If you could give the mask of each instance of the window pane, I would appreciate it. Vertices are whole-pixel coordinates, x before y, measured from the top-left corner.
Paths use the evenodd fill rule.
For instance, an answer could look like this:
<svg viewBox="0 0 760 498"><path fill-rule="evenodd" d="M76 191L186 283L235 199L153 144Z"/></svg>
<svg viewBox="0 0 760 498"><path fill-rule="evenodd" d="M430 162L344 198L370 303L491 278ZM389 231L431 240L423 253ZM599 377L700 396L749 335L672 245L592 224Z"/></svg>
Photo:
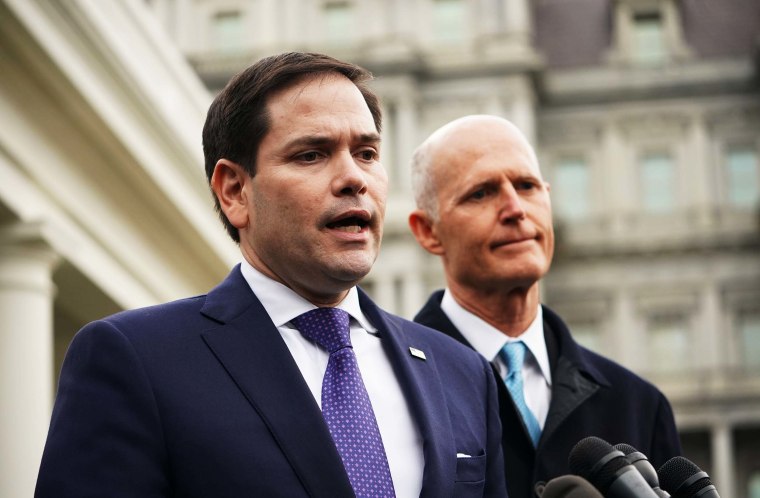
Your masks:
<svg viewBox="0 0 760 498"><path fill-rule="evenodd" d="M662 20L659 13L648 13L634 15L634 25L633 56L636 61L645 64L656 64L664 61L666 56L663 32Z"/></svg>
<svg viewBox="0 0 760 498"><path fill-rule="evenodd" d="M433 6L433 24L434 36L436 40L444 42L457 42L463 40L465 33L465 24L466 14L464 1L460 0L435 0Z"/></svg>
<svg viewBox="0 0 760 498"><path fill-rule="evenodd" d="M584 161L579 159L561 160L555 167L552 193L553 201L559 217L570 219L580 219L585 218L589 215L590 207L590 186L589 169Z"/></svg>
<svg viewBox="0 0 760 498"><path fill-rule="evenodd" d="M212 29L213 46L219 51L226 52L233 52L242 49L243 29L243 19L241 13L236 11L229 12L220 12L214 15Z"/></svg>
<svg viewBox="0 0 760 498"><path fill-rule="evenodd" d="M347 41L352 38L352 6L346 2L331 2L324 5L326 40L332 43L338 43Z"/></svg>
<svg viewBox="0 0 760 498"><path fill-rule="evenodd" d="M754 471L751 476L748 482L748 494L747 494L749 498L760 498L760 471Z"/></svg>
<svg viewBox="0 0 760 498"><path fill-rule="evenodd" d="M602 352L602 342L598 328L592 323L577 323L571 325L570 328L573 337L578 343L587 348L597 352Z"/></svg>
<svg viewBox="0 0 760 498"><path fill-rule="evenodd" d="M641 160L640 168L641 182L640 180L642 198L641 199L644 210L653 213L663 213L672 211L675 206L675 171L671 160L669 156L662 154L653 154L644 156Z"/></svg>
<svg viewBox="0 0 760 498"><path fill-rule="evenodd" d="M676 372L686 370L690 359L688 336L684 321L676 319L655 319L649 325L649 365L652 371L663 372Z"/></svg>
<svg viewBox="0 0 760 498"><path fill-rule="evenodd" d="M756 150L748 148L735 148L728 151L726 161L727 165L728 185L728 200L731 205L742 207L752 207L757 203L760 198L760 190L758 176L758 164Z"/></svg>
<svg viewBox="0 0 760 498"><path fill-rule="evenodd" d="M739 322L740 343L742 351L743 365L754 368L760 367L760 313L755 314L745 314L740 317Z"/></svg>

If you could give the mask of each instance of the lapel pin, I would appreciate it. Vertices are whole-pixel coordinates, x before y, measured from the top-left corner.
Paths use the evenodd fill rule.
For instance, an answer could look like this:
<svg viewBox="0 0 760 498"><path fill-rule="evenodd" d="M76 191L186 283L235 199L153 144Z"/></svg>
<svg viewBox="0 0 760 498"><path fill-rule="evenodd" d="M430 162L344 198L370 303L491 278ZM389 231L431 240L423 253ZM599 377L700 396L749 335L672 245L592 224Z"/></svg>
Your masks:
<svg viewBox="0 0 760 498"><path fill-rule="evenodd" d="M423 351L413 347L409 347L410 354L413 356L422 360L426 360L426 356L424 352Z"/></svg>

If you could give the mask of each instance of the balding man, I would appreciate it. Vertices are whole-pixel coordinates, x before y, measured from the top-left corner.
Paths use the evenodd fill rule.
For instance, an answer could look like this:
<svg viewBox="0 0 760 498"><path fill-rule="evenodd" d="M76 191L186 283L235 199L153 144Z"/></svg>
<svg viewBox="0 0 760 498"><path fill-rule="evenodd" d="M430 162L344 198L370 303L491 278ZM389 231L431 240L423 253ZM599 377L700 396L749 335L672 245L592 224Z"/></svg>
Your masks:
<svg viewBox="0 0 760 498"><path fill-rule="evenodd" d="M578 345L559 316L540 303L539 282L551 266L554 244L549 186L542 178L535 152L523 134L507 120L492 116L468 116L451 122L433 133L416 151L411 164L417 208L409 217L410 227L421 246L442 259L448 288L434 293L414 320L437 329L478 351L492 362L501 381L499 398L508 491L511 498L531 497L536 483L569 473L567 461L569 451L580 439L593 435L614 443L628 443L647 455L656 467L681 451L670 403L658 389L621 366Z"/></svg>

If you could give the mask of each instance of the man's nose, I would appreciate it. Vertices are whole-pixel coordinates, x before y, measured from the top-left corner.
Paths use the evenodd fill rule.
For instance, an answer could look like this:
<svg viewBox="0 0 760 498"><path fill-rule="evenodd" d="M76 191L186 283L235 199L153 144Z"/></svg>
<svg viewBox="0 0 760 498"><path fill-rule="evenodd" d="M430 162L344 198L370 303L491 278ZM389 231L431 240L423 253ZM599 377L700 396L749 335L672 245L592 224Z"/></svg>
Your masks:
<svg viewBox="0 0 760 498"><path fill-rule="evenodd" d="M349 151L345 151L334 156L334 165L333 192L335 196L350 195L355 195L367 191L367 183L366 172Z"/></svg>
<svg viewBox="0 0 760 498"><path fill-rule="evenodd" d="M513 185L509 184L502 190L499 211L499 222L506 223L517 221L524 219L526 214L522 199Z"/></svg>

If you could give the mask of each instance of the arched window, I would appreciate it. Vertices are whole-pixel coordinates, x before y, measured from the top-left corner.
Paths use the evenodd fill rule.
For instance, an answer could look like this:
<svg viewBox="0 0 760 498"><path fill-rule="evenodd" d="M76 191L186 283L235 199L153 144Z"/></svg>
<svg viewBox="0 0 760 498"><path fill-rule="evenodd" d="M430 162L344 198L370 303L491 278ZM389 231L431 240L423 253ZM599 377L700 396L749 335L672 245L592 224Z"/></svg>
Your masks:
<svg viewBox="0 0 760 498"><path fill-rule="evenodd" d="M750 475L748 482L748 492L747 494L748 498L760 498L760 470L754 470Z"/></svg>

